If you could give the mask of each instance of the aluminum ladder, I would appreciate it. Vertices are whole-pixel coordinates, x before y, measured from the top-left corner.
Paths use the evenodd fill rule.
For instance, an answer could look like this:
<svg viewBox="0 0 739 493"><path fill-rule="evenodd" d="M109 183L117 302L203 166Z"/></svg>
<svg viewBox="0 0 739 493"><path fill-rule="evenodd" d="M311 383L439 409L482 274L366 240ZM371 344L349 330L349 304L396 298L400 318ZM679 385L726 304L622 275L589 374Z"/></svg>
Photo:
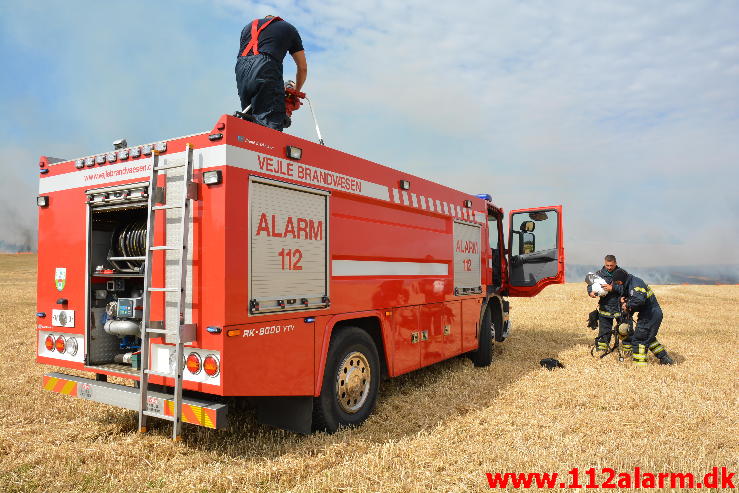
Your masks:
<svg viewBox="0 0 739 493"><path fill-rule="evenodd" d="M182 421L182 395L184 363L184 345L195 340L195 324L185 324L184 313L186 298L186 281L190 211L191 201L197 200L197 186L192 182L193 164L193 145L186 144L184 163L160 164L159 152L153 151L149 190L143 311L142 320L141 370L140 377L139 433L147 432L147 418L154 417L173 421L172 439L177 440L181 439ZM170 239L168 245L154 246L156 216L158 211L180 211L179 228L175 239ZM150 340L157 337L164 337L166 342L175 344L175 364L170 363L168 372L157 371L150 369ZM149 390L149 379L151 375L174 378L174 394L171 398L174 405L171 414L166 413L164 406L169 405L160 398L152 396ZM154 252L165 250L164 287L152 287ZM165 298L164 321L151 321L151 299L154 292L163 292ZM168 279L166 260L169 250L177 256L178 268L174 279ZM174 181L166 171L184 168L181 186L171 186ZM167 301L174 301L176 307L170 311L175 317L167 317ZM164 172L164 187L158 187L158 178ZM172 293L173 300L168 300L168 293ZM167 194L169 188L173 193Z"/></svg>

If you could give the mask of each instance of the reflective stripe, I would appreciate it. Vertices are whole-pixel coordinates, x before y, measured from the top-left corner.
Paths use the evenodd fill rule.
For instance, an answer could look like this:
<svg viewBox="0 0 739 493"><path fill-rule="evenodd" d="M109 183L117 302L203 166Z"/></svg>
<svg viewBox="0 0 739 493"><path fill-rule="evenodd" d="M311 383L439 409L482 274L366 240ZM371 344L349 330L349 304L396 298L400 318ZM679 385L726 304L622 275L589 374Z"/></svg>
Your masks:
<svg viewBox="0 0 739 493"><path fill-rule="evenodd" d="M645 290L645 288L638 287L634 287L635 292L636 291L643 292L645 293L647 298L651 297L653 295L653 291L648 286Z"/></svg>
<svg viewBox="0 0 739 493"><path fill-rule="evenodd" d="M615 317L620 316L620 312L616 312L612 313L602 310L599 309L598 312L601 315L611 317Z"/></svg>
<svg viewBox="0 0 739 493"><path fill-rule="evenodd" d="M664 347L660 345L659 347L654 348L650 348L653 353L656 354L660 353L661 352L665 351Z"/></svg>
<svg viewBox="0 0 739 493"><path fill-rule="evenodd" d="M43 378L43 389L67 395L77 396L77 382L60 378L45 376Z"/></svg>
<svg viewBox="0 0 739 493"><path fill-rule="evenodd" d="M628 344L621 345L623 346L621 347L625 350L631 351L632 349L632 345Z"/></svg>
<svg viewBox="0 0 739 493"><path fill-rule="evenodd" d="M635 361L632 363L636 366L648 366L648 365L646 361Z"/></svg>

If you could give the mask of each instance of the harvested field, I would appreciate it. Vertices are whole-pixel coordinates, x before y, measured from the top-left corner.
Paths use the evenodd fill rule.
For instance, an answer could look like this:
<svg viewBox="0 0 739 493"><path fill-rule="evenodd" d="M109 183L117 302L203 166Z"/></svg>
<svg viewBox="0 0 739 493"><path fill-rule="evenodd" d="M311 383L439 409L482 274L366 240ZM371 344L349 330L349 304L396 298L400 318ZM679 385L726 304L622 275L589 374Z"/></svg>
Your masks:
<svg viewBox="0 0 739 493"><path fill-rule="evenodd" d="M739 286L652 286L666 314L660 339L679 363L673 367L650 366L642 370L612 358L594 360L587 349L594 335L583 322L594 301L584 296L584 283L550 287L533 300L512 299L513 334L507 342L496 345L494 365L478 370L462 357L383 383L376 412L363 427L330 435L299 436L258 425L250 413L232 415L232 429L216 432L186 425L183 442L171 442L169 423L156 421L150 434L137 435L135 413L41 391L41 376L54 368L35 364L35 255L0 255L0 322L6 334L0 342L0 407L5 410L0 436L0 490L5 491L398 491L486 491L486 472L557 472L564 476L571 468L610 467L618 471L691 472L701 476L715 466L737 470L739 445L737 329L739 325ZM545 356L560 359L567 368L548 372L537 364Z"/></svg>

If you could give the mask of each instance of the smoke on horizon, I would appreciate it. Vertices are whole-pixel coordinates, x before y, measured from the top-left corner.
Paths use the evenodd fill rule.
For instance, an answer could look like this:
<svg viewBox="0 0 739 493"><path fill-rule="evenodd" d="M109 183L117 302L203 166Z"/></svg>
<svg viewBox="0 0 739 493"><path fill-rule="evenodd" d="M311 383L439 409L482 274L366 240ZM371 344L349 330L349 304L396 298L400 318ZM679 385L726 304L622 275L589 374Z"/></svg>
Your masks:
<svg viewBox="0 0 739 493"><path fill-rule="evenodd" d="M658 285L681 284L717 285L722 284L739 284L739 265L709 265L705 266L653 266L626 268L628 272L643 279L646 283ZM567 264L566 269L567 282L584 282L585 275L589 272L594 272L601 267L576 264Z"/></svg>

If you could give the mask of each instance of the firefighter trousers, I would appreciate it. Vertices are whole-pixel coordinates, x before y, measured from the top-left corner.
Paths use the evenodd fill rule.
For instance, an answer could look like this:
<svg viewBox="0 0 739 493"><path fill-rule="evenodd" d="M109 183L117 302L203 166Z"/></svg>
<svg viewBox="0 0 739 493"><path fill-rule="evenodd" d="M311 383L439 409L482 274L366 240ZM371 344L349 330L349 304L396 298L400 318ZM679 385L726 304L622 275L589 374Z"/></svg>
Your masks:
<svg viewBox="0 0 739 493"><path fill-rule="evenodd" d="M643 366L647 364L647 350L651 351L655 356L661 360L669 355L662 344L657 341L656 337L660 327L663 318L663 314L660 306L656 302L652 306L646 307L640 311L633 336L631 336L632 354L633 361L635 365Z"/></svg>
<svg viewBox="0 0 739 493"><path fill-rule="evenodd" d="M270 56L265 54L238 57L235 69L238 93L242 110L251 104L251 113L258 124L281 131L286 125L285 96L284 83L282 76L282 65Z"/></svg>
<svg viewBox="0 0 739 493"><path fill-rule="evenodd" d="M607 350L609 346L611 339L613 326L616 319L611 317L605 316L599 313L598 318L598 335L596 338L596 346L598 350Z"/></svg>

